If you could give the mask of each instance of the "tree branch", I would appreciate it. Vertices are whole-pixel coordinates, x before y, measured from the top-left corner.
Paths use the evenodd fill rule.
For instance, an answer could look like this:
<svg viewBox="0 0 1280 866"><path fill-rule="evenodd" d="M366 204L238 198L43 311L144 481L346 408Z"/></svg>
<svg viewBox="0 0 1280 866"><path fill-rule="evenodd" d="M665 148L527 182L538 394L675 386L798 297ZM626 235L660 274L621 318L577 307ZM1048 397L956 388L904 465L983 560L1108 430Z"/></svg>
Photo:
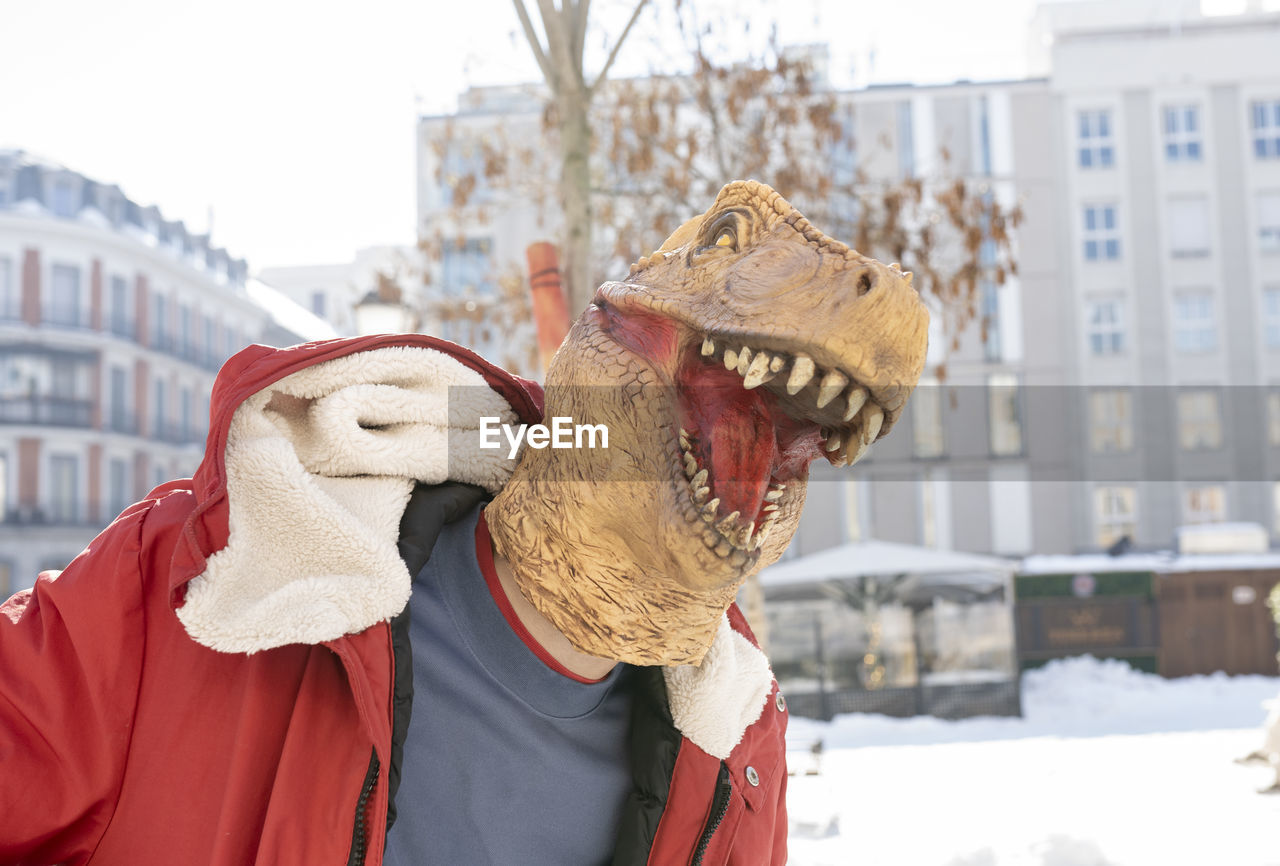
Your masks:
<svg viewBox="0 0 1280 866"><path fill-rule="evenodd" d="M609 71L630 31L648 0L639 0L626 26L614 44L603 66L588 91L588 98L592 97L606 78Z"/></svg>
<svg viewBox="0 0 1280 866"><path fill-rule="evenodd" d="M523 0L512 0L521 23L526 38L543 75L548 85L553 91L556 89L553 71L526 10Z"/></svg>
<svg viewBox="0 0 1280 866"><path fill-rule="evenodd" d="M564 25L565 21L560 11L555 6L553 0L537 0L547 42L547 54L551 64L558 74L563 72L571 65L568 59L568 51L565 41ZM559 79L561 85L567 82L563 77Z"/></svg>
<svg viewBox="0 0 1280 866"><path fill-rule="evenodd" d="M571 41L570 45L575 68L581 72L583 71L584 57L585 37L589 15L590 0L580 0L573 8L574 15L570 25ZM585 74L583 74L583 84L585 84Z"/></svg>

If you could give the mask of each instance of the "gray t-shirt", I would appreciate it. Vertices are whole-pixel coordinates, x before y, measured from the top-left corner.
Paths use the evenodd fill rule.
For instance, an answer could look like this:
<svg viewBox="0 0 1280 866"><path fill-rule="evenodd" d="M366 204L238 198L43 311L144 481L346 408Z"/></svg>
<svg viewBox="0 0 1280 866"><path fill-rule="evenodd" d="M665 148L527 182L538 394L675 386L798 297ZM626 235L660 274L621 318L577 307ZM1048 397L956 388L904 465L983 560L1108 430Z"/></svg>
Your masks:
<svg viewBox="0 0 1280 866"><path fill-rule="evenodd" d="M621 811L632 785L626 750L630 706L629 667L619 664L602 682L581 682L553 669L514 628L514 618L492 568L487 529L479 525L480 509L444 528L426 566L414 580L410 611L414 690L412 719L405 744L396 822L390 833L385 861L388 866L605 863L611 859Z"/></svg>

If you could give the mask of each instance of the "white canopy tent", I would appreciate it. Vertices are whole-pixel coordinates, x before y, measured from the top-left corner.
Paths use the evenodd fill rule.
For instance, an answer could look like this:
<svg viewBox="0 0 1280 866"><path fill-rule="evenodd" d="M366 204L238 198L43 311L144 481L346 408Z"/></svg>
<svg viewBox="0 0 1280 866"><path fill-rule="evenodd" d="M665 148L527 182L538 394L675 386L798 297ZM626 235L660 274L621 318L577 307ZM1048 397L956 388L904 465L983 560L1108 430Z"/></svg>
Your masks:
<svg viewBox="0 0 1280 866"><path fill-rule="evenodd" d="M818 590L824 582L870 577L891 578L906 575L909 579L903 589L913 594L949 587L986 591L1007 586L1012 574L1018 570L1019 563L1001 558L872 540L847 544L776 564L760 572L760 582L767 595L791 595L793 591Z"/></svg>

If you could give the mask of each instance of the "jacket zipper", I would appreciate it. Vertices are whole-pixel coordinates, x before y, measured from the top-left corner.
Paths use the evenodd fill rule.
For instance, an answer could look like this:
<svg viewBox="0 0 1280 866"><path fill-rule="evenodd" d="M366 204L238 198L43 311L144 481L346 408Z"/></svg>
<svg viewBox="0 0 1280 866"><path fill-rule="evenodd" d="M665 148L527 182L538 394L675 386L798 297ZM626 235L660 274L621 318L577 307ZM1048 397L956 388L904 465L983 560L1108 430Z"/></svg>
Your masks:
<svg viewBox="0 0 1280 866"><path fill-rule="evenodd" d="M367 811L370 799L378 778L380 763L375 749L372 753L370 762L356 807L352 844L347 866L363 866L367 853L369 824Z"/></svg>
<svg viewBox="0 0 1280 866"><path fill-rule="evenodd" d="M691 866L700 866L714 834L726 816L730 801L732 790L732 785L727 765L722 760L720 767L710 818L700 837Z"/></svg>

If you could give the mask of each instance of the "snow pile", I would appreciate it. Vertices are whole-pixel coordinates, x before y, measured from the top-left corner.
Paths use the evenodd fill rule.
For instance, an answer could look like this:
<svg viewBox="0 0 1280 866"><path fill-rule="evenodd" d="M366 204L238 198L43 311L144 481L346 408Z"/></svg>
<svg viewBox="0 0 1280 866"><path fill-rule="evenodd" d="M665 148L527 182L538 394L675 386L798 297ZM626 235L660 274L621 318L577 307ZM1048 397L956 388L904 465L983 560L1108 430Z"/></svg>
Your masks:
<svg viewBox="0 0 1280 866"><path fill-rule="evenodd" d="M1023 718L984 718L950 721L928 717L901 719L865 714L844 715L829 723L792 717L788 737L791 748L806 749L819 736L829 748L969 742L1045 736L1080 737L1258 727L1262 719L1261 702L1275 697L1280 688L1280 679L1257 676L1228 677L1222 673L1169 680L1137 671L1121 661L1082 657L1055 661L1022 676Z"/></svg>
<svg viewBox="0 0 1280 866"><path fill-rule="evenodd" d="M1217 866L1280 866L1280 796L1261 796L1255 791L1270 784L1275 774L1266 767L1242 768L1231 760L1262 745L1263 703L1280 693L1280 678L1208 676L1169 680L1137 672L1122 663L1083 658L1056 662L1023 677L1023 719L980 718L955 722L848 715L827 723L791 718L788 762L797 775L789 779L790 851L792 866ZM825 747L819 756L809 748L820 737Z"/></svg>

